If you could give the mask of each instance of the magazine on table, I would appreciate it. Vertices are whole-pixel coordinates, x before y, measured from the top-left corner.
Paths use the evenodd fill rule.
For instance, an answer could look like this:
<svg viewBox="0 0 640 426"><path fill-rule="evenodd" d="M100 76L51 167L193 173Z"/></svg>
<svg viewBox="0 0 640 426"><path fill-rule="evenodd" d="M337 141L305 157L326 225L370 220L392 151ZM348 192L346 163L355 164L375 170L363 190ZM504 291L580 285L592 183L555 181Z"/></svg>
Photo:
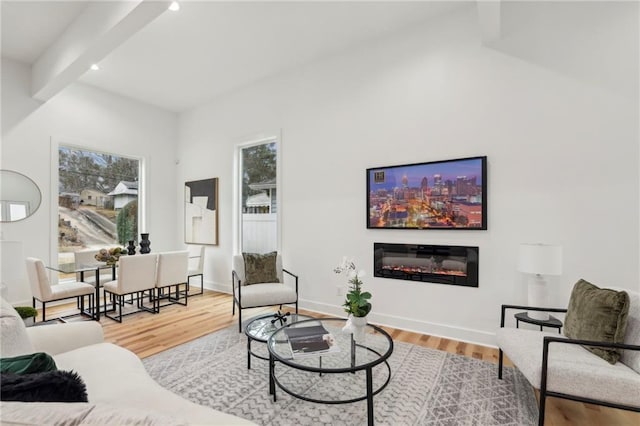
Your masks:
<svg viewBox="0 0 640 426"><path fill-rule="evenodd" d="M285 329L293 357L297 357L314 355L331 353L339 351L339 347L336 343L335 338L321 325L316 326L300 327L290 327Z"/></svg>

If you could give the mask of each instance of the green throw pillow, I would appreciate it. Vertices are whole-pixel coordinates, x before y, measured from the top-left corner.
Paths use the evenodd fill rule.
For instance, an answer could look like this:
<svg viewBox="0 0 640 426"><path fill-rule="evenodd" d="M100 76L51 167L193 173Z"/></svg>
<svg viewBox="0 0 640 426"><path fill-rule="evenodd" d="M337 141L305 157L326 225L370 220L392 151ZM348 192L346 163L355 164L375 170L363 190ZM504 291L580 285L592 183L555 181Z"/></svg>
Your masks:
<svg viewBox="0 0 640 426"><path fill-rule="evenodd" d="M623 343L627 324L627 319L630 301L627 292L600 288L586 281L581 279L575 285L572 291L565 319L565 336L570 338L611 343ZM584 347L605 360L611 364L615 364L621 356L621 351L613 348Z"/></svg>
<svg viewBox="0 0 640 426"><path fill-rule="evenodd" d="M278 283L279 281L276 266L276 260L277 254L276 251L264 254L248 253L243 253L243 257L245 266L245 279L244 284L247 285L261 283Z"/></svg>
<svg viewBox="0 0 640 426"><path fill-rule="evenodd" d="M8 358L0 358L0 372L4 373L27 374L44 372L58 370L55 362L51 356L43 352L39 352L31 354L24 355Z"/></svg>

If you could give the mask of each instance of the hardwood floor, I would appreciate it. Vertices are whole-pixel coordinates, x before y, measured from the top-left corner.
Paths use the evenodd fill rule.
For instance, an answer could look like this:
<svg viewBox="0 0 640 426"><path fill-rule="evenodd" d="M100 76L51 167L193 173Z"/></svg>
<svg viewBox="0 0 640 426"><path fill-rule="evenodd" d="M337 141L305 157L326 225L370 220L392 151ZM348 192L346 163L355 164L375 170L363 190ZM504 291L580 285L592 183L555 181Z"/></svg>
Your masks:
<svg viewBox="0 0 640 426"><path fill-rule="evenodd" d="M237 325L237 316L231 316L231 295L209 291L201 295L190 298L187 307L176 305L163 308L160 314L155 315L142 313L126 317L121 324L104 317L100 321L104 328L105 340L122 346L132 351L142 358L152 355L231 325ZM640 414L632 412L553 398L547 399L546 426L636 426L640 425ZM487 361L497 364L498 350L493 348L434 336L425 335L388 327L383 327L395 341L401 341ZM258 308L243 311L243 318L250 318L259 314L271 312L273 308ZM70 308L70 305L47 308L48 317L53 317ZM302 310L299 312L315 316L322 316L314 312ZM511 365L507 359L505 365Z"/></svg>

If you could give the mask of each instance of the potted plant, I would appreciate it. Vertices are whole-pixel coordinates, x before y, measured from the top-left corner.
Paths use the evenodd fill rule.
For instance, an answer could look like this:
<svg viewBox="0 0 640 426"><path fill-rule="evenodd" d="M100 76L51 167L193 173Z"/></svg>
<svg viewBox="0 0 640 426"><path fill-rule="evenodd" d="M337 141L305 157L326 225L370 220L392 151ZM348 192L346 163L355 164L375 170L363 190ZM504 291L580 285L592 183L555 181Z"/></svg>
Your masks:
<svg viewBox="0 0 640 426"><path fill-rule="evenodd" d="M343 330L347 332L352 332L357 340L362 337L365 325L367 324L367 316L371 310L372 306L369 301L372 296L370 292L362 291L363 281L360 279L365 276L365 270L357 270L355 263L351 260L344 257L341 263L333 271L338 274L345 273L348 275L349 289L346 295L346 299L342 306L347 314L349 314L349 318Z"/></svg>
<svg viewBox="0 0 640 426"><path fill-rule="evenodd" d="M37 311L35 308L27 306L19 306L14 308L23 320L26 326L34 325L35 320L36 315L37 317Z"/></svg>

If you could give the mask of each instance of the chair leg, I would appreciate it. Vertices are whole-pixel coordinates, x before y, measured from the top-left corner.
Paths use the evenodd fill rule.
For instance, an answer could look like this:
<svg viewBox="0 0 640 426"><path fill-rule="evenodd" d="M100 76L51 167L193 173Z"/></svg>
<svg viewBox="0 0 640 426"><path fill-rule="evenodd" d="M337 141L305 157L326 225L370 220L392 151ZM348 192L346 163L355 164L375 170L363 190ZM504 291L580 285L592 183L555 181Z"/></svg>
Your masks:
<svg viewBox="0 0 640 426"><path fill-rule="evenodd" d="M241 315L242 310L240 306L238 306L239 319L238 326L239 333L242 332L242 313Z"/></svg>
<svg viewBox="0 0 640 426"><path fill-rule="evenodd" d="M540 426L544 426L545 415L546 397L546 391L541 389L540 392L539 399L540 397L539 408L539 418L538 425Z"/></svg>
<svg viewBox="0 0 640 426"><path fill-rule="evenodd" d="M122 306L125 302L125 297L124 295L120 295L116 297L118 298L119 314L118 320L121 324L122 320Z"/></svg>
<svg viewBox="0 0 640 426"><path fill-rule="evenodd" d="M235 297L233 297L232 300L232 316L235 315L235 310L236 304Z"/></svg>
<svg viewBox="0 0 640 426"><path fill-rule="evenodd" d="M498 373L498 378L501 379L502 379L503 367L503 353L502 349L499 349L499 354Z"/></svg>
<svg viewBox="0 0 640 426"><path fill-rule="evenodd" d="M296 301L295 306L295 313L298 314L298 301Z"/></svg>
<svg viewBox="0 0 640 426"><path fill-rule="evenodd" d="M42 322L45 322L46 318L46 302L43 301L42 304Z"/></svg>

